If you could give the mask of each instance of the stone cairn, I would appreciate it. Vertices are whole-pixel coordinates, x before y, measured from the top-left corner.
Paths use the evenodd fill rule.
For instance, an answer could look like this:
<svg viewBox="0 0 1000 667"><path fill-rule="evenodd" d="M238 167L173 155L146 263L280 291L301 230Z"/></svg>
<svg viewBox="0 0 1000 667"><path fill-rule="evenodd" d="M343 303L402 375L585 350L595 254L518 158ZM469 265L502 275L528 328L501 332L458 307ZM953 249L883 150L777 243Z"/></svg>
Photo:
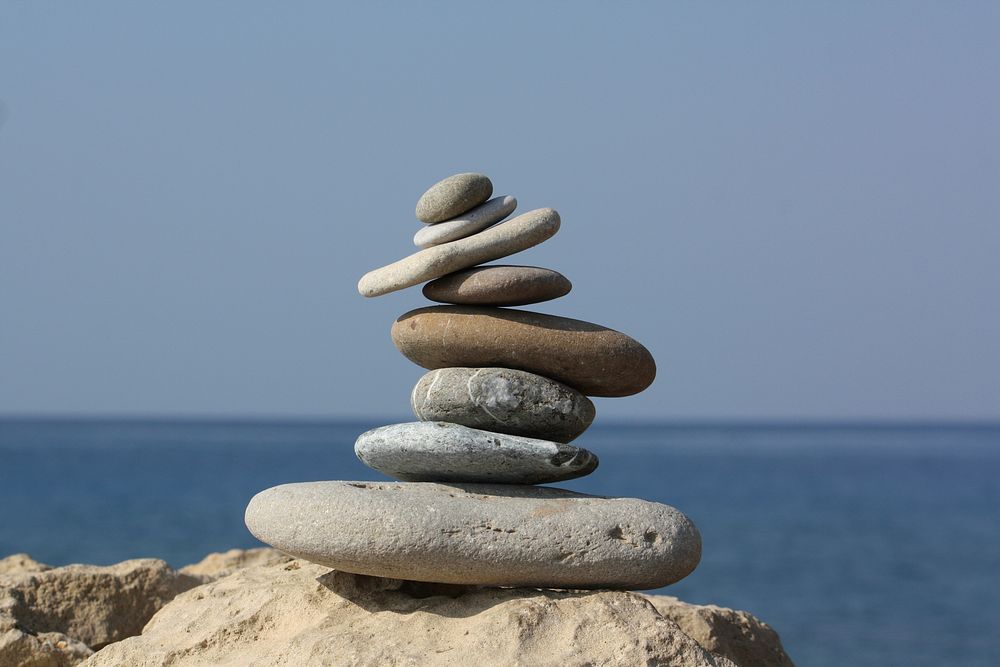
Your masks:
<svg viewBox="0 0 1000 667"><path fill-rule="evenodd" d="M556 210L539 208L505 221L518 204L512 196L492 197L493 183L482 174L461 173L442 180L423 193L416 206L417 219L426 224L413 238L422 251L362 276L358 286L362 296L375 297L422 283L425 297L447 305L421 308L405 313L392 325L391 339L404 356L428 370L412 391L412 409L420 421L381 427L360 435L354 451L365 464L400 482L326 481L281 485L256 494L246 510L246 524L256 537L289 554L345 572L414 581L513 587L650 589L676 582L691 573L700 561L701 541L690 519L672 507L639 499L598 497L535 484L578 478L596 470L597 456L568 443L590 426L596 411L588 396L615 397L637 394L654 381L655 363L645 347L622 333L583 321L509 308L558 298L571 291L570 281L553 270L526 266L478 265L525 250L553 236L561 224Z"/></svg>

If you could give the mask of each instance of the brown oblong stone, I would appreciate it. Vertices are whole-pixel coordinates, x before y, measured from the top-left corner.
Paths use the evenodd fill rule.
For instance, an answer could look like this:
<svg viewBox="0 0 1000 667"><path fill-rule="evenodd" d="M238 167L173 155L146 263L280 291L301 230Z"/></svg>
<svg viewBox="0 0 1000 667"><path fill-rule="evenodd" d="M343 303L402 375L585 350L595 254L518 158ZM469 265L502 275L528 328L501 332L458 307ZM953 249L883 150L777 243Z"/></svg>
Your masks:
<svg viewBox="0 0 1000 667"><path fill-rule="evenodd" d="M647 349L629 336L611 329L583 321L527 311L475 306L435 306L408 311L394 322L391 332L393 342L403 355L415 363L430 370L451 367L502 367L519 369L557 380L589 396L615 397L636 394L650 385L655 377L655 362Z"/></svg>
<svg viewBox="0 0 1000 667"><path fill-rule="evenodd" d="M445 303L465 305L508 306L526 305L555 299L565 295L573 288L571 282L561 274L553 270L532 266L492 265L472 268L452 273L427 283L423 288L423 295L430 300Z"/></svg>

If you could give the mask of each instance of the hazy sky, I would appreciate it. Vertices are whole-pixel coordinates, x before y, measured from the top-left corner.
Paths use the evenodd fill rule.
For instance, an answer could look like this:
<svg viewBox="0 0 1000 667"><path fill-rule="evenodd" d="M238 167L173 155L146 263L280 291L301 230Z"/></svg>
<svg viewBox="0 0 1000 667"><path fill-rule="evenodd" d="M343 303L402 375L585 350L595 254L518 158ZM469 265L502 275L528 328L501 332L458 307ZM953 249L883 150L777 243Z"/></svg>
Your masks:
<svg viewBox="0 0 1000 667"><path fill-rule="evenodd" d="M563 227L553 239L509 261L557 268L575 283L572 294L534 309L609 325L642 341L658 360L658 379L638 397L597 400L599 418L1000 418L1000 2L541 3L235 3L4 3L0 6L0 413L330 416L407 415L409 390L423 372L394 350L388 331L395 316L426 304L418 288L371 300L357 295L356 282L364 272L413 252L414 201L434 181L457 171L483 171L524 210L550 205L562 213Z"/></svg>

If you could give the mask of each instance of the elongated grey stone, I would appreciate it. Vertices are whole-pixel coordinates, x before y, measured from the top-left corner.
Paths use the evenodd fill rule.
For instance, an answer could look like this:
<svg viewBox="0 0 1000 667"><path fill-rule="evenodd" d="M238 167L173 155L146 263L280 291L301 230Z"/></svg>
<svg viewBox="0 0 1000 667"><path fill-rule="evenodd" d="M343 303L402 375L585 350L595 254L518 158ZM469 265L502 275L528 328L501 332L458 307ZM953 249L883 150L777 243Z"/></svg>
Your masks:
<svg viewBox="0 0 1000 667"><path fill-rule="evenodd" d="M505 196L492 199L460 216L460 217L423 227L414 235L414 244L422 248L426 248L462 238L475 234L504 219L516 209L517 201L513 196Z"/></svg>
<svg viewBox="0 0 1000 667"><path fill-rule="evenodd" d="M427 223L435 223L448 220L464 213L488 200L493 193L493 185L489 178L482 174L474 173L461 173L446 178L430 187L419 199L416 206L416 217L421 221Z"/></svg>
<svg viewBox="0 0 1000 667"><path fill-rule="evenodd" d="M369 272L360 279L357 290L366 297L379 296L412 286L466 268L516 253L543 242L559 231L560 217L554 209L543 208L533 210L501 223L472 236L422 250L394 263Z"/></svg>
<svg viewBox="0 0 1000 667"><path fill-rule="evenodd" d="M380 427L364 433L355 442L355 454L368 466L391 477L406 481L469 482L512 484L534 484L560 481L585 476L597 468L598 458L587 450L561 443L485 431L447 422L411 422Z"/></svg>
<svg viewBox="0 0 1000 667"><path fill-rule="evenodd" d="M458 584L566 588L651 589L673 583L692 573L700 560L701 538L693 523L679 511L667 505L629 498L601 498L553 488L507 485L347 482L329 481L281 485L258 493L247 506L245 523L257 538L285 552L344 572L399 579Z"/></svg>
<svg viewBox="0 0 1000 667"><path fill-rule="evenodd" d="M504 265L488 265L458 271L429 282L422 289L424 296L433 301L462 305L501 306L516 306L542 302L564 296L573 288L569 280L556 271L539 267Z"/></svg>
<svg viewBox="0 0 1000 667"><path fill-rule="evenodd" d="M419 420L450 422L478 429L566 443L577 437L589 427L596 415L593 403L581 393L556 381L529 372L505 368L473 368L451 367L428 372L418 381L411 395L411 407Z"/></svg>

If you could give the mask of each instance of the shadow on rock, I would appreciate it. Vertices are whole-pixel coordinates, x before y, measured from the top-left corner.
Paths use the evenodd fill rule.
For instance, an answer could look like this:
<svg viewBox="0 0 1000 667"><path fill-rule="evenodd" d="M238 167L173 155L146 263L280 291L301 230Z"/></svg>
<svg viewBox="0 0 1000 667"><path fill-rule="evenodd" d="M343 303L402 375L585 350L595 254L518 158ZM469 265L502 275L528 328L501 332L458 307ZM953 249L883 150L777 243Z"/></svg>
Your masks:
<svg viewBox="0 0 1000 667"><path fill-rule="evenodd" d="M317 578L317 582L330 591L372 613L383 612L406 614L421 612L451 618L467 618L514 600L525 600L535 598L558 599L580 598L599 593L599 591L580 591L556 589L516 588L498 588L401 580L354 574L334 570Z"/></svg>

